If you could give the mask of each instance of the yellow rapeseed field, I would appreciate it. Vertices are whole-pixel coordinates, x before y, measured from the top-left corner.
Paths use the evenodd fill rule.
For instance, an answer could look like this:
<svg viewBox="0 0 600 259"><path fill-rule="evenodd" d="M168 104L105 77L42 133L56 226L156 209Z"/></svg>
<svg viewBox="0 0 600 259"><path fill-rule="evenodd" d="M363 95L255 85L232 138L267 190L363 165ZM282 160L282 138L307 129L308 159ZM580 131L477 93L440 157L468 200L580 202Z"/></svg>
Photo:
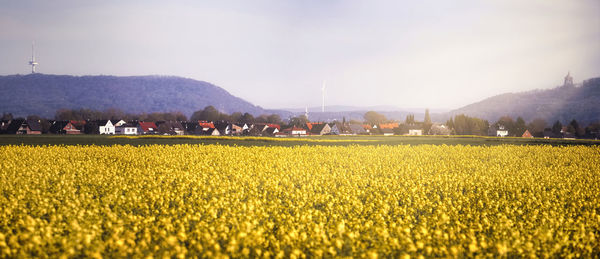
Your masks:
<svg viewBox="0 0 600 259"><path fill-rule="evenodd" d="M210 145L126 146L6 146L0 147L0 258L13 257L258 257L295 258L346 257L371 258L496 256L581 257L597 257L600 253L600 147L502 146L485 147L463 146L331 146L245 147Z"/></svg>

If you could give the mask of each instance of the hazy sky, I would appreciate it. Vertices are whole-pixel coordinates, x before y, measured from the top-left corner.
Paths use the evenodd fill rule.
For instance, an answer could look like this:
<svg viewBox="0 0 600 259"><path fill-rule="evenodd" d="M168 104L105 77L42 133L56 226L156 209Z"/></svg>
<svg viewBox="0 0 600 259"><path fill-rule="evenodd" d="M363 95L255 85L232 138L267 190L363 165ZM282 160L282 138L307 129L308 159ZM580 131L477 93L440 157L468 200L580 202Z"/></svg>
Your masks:
<svg viewBox="0 0 600 259"><path fill-rule="evenodd" d="M563 76L570 70L576 82L600 75L600 0L570 1L566 0L430 1L279 0L201 1L0 1L0 75L29 73L30 43L35 39L39 73L81 75L175 75L211 82L248 101L267 108L318 106L321 102L321 83L327 80L326 105L392 105L403 107L456 108L496 94L540 88L549 88L562 84Z"/></svg>

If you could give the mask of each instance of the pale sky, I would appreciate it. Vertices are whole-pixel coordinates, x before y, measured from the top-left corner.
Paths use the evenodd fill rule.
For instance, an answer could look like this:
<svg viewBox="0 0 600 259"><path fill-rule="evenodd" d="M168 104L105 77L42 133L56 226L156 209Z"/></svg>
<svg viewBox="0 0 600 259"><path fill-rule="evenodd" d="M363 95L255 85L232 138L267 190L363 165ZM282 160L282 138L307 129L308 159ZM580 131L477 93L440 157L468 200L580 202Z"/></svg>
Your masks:
<svg viewBox="0 0 600 259"><path fill-rule="evenodd" d="M0 0L0 75L29 73L30 44L36 41L37 72L49 74L88 75L174 75L206 81L222 87L234 95L266 108L289 108L321 105L321 82L327 81L326 104L360 106L387 105L409 108L456 108L498 94L559 86L569 70L577 82L600 75L600 0L567 0L429 1L285 0L193 1L16 1Z"/></svg>

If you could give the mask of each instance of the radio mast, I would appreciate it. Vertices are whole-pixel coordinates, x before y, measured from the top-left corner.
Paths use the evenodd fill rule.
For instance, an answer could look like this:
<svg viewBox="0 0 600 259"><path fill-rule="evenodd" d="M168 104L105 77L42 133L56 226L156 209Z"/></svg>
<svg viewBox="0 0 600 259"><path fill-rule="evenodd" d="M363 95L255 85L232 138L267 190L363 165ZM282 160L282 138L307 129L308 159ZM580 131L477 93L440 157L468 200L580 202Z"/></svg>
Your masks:
<svg viewBox="0 0 600 259"><path fill-rule="evenodd" d="M36 72L35 70L35 66L38 65L38 62L36 62L35 57L34 46L34 42L32 42L32 54L30 62L29 60L29 64L31 67L31 72L32 74Z"/></svg>

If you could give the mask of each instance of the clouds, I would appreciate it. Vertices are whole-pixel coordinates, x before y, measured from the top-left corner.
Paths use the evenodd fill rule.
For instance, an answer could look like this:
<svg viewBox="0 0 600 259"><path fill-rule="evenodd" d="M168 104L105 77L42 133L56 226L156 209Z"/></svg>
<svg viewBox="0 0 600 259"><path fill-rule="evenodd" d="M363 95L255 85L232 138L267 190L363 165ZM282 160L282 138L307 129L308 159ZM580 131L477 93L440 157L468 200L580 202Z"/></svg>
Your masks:
<svg viewBox="0 0 600 259"><path fill-rule="evenodd" d="M0 22L10 25L0 28L1 57L0 74L27 73L28 43L34 39L38 42L39 71L45 73L70 74L169 74L190 77L218 84L238 96L265 107L312 106L320 103L320 83L325 79L329 81L328 104L366 105L388 104L404 107L439 107L454 108L498 93L557 85L569 68L578 80L598 75L600 55L597 48L600 37L600 2L590 1L455 1L451 2L433 1L407 2L385 1L221 1L213 3L144 1L123 3L116 1L105 1L35 3L23 1L9 3L0 13Z"/></svg>

